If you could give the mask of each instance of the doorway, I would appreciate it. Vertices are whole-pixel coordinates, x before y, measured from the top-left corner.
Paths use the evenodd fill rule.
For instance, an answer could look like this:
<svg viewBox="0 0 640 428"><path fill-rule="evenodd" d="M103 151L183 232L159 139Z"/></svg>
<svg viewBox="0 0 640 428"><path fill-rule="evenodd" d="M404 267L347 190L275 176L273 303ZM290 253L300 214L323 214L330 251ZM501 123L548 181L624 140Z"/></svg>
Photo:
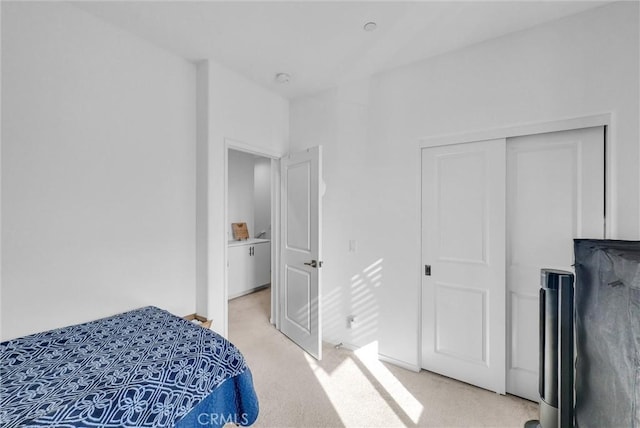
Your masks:
<svg viewBox="0 0 640 428"><path fill-rule="evenodd" d="M236 297L261 289L268 279L270 285L270 323L316 359L321 359L322 328L321 319L321 293L322 241L321 212L323 191L322 168L322 146L317 146L279 158L266 155L227 143L225 164L225 228L231 227L227 232L225 258L227 266L224 285L225 296ZM247 225L249 230L262 223L266 227L253 235L248 231L251 241L238 242L234 237L232 223L247 223L247 221L232 221L239 211L243 217L252 218L251 210L246 206L256 205L256 193L270 213L269 221L255 223L255 211L252 226ZM260 262L260 247L266 240L264 251L270 251L270 272L268 277L253 270ZM239 292L236 286L236 279L242 284L249 282L249 286ZM245 195L242 201L235 201L236 193ZM270 192L269 198L264 197L266 192ZM257 170L264 166L264 171Z"/></svg>
<svg viewBox="0 0 640 428"><path fill-rule="evenodd" d="M272 189L272 161L268 157L228 147L227 178L227 293L229 301L271 287L272 279ZM232 224L243 224L247 234L242 240L234 230ZM270 320L272 304L270 300L267 308L260 306L261 310L266 310L265 316Z"/></svg>
<svg viewBox="0 0 640 428"><path fill-rule="evenodd" d="M538 357L538 294L540 269L547 267L570 270L572 262L572 238L604 237L605 176L605 126L428 148L423 149L422 172L422 238L424 270L422 285L422 367L470 383L501 393L507 392L537 401Z"/></svg>

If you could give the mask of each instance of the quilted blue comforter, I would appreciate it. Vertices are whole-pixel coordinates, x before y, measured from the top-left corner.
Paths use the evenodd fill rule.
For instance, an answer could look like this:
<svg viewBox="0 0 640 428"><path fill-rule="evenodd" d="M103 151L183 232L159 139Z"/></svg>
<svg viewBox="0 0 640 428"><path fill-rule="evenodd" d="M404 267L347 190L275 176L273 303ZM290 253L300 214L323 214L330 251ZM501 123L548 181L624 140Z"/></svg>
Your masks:
<svg viewBox="0 0 640 428"><path fill-rule="evenodd" d="M229 422L250 426L258 416L258 404L250 372L242 355L234 345L215 333L155 307L146 307L107 318L32 335L0 343L0 427L32 426L66 427L219 427Z"/></svg>

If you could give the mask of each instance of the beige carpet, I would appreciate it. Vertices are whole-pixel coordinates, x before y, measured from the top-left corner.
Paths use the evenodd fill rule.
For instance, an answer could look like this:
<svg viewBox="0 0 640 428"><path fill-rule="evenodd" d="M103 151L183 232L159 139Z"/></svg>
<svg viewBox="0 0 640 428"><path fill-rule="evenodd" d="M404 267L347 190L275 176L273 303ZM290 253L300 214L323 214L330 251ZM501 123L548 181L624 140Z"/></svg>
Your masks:
<svg viewBox="0 0 640 428"><path fill-rule="evenodd" d="M269 324L269 288L231 301L229 305L229 337L245 356L252 371L260 403L260 414L254 427L392 427L413 426L436 427L522 427L527 420L537 418L538 407L535 403L512 396L503 396L425 371L415 373L377 360L372 352L337 349L325 343L323 350L323 360L319 362L309 357L296 345Z"/></svg>

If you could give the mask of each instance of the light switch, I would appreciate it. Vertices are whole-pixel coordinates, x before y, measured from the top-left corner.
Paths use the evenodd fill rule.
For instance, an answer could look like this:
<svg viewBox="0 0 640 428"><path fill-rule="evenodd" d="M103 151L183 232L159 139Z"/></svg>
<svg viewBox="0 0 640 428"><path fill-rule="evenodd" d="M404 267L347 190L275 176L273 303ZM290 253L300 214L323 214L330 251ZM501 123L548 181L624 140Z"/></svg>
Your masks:
<svg viewBox="0 0 640 428"><path fill-rule="evenodd" d="M351 253L355 253L357 249L357 241L355 240L349 240L349 252Z"/></svg>

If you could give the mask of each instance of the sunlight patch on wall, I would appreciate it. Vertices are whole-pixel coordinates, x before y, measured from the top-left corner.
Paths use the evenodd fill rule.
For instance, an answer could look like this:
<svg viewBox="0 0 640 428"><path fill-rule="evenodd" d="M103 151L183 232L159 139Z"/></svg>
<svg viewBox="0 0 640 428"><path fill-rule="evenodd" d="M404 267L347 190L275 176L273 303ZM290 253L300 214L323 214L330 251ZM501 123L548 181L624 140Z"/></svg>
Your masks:
<svg viewBox="0 0 640 428"><path fill-rule="evenodd" d="M381 286L382 280L382 265L383 259L381 258L363 270L364 275L371 284L375 287Z"/></svg>
<svg viewBox="0 0 640 428"><path fill-rule="evenodd" d="M348 323L347 327L350 331L351 337L351 341L356 344L362 344L377 339L378 323L380 308L375 289L381 285L382 281L383 264L383 259L380 258L350 278L350 296L349 319L356 320Z"/></svg>

